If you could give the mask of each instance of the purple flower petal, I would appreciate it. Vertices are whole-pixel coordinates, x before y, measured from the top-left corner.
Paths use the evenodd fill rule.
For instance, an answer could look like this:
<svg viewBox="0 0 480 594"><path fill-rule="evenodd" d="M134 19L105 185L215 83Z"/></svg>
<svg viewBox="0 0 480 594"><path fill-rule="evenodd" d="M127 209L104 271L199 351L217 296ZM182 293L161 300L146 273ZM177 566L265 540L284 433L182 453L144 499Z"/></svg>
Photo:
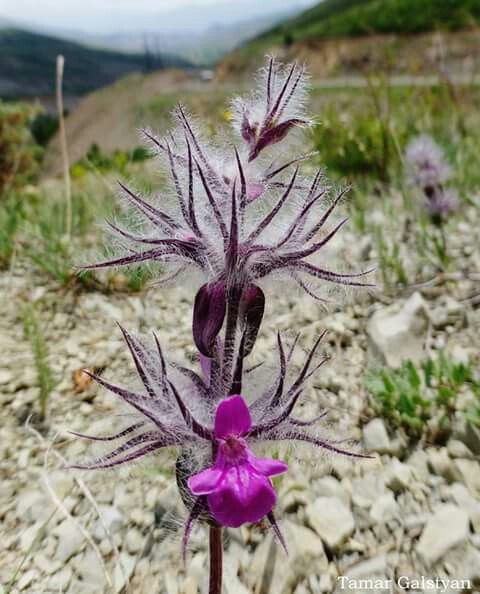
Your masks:
<svg viewBox="0 0 480 594"><path fill-rule="evenodd" d="M252 422L249 410L243 398L239 394L231 397L227 398L220 402L216 412L215 423L215 437L218 439L225 439L232 435L237 436L241 436L247 433L251 428Z"/></svg>
<svg viewBox="0 0 480 594"><path fill-rule="evenodd" d="M276 501L276 495L270 480L257 472L248 464L233 466L225 473L217 489L207 496L210 510L215 519L222 525L236 528L245 523L256 523L272 511Z"/></svg>
<svg viewBox="0 0 480 594"><path fill-rule="evenodd" d="M276 501L276 495L269 477L286 472L289 467L284 462L271 459L257 458L249 448L247 442L241 437L250 431L252 422L249 410L243 398L238 394L222 401L217 408L215 423L215 437L218 441L215 463L210 467L191 477L187 482L192 494L199 496L207 496L208 505L215 520L224 526L237 527L245 523L256 523L271 512Z"/></svg>
<svg viewBox="0 0 480 594"><path fill-rule="evenodd" d="M288 470L288 465L282 461L265 458L256 458L251 452L248 459L251 466L259 473L267 477L278 475L283 473Z"/></svg>
<svg viewBox="0 0 480 594"><path fill-rule="evenodd" d="M253 161L259 154L262 151L267 147L271 145L276 144L282 141L293 127L306 126L308 123L304 120L294 118L283 122L274 127L267 129L252 148L249 157L249 162Z"/></svg>
<svg viewBox="0 0 480 594"><path fill-rule="evenodd" d="M195 299L193 317L193 335L195 343L200 353L207 357L211 357L216 338L222 327L226 311L226 292L224 282L217 282L202 286L199 290Z"/></svg>
<svg viewBox="0 0 480 594"><path fill-rule="evenodd" d="M188 486L194 495L204 495L212 493L217 487L222 477L224 471L220 468L212 467L204 470L197 474L192 476L188 481Z"/></svg>

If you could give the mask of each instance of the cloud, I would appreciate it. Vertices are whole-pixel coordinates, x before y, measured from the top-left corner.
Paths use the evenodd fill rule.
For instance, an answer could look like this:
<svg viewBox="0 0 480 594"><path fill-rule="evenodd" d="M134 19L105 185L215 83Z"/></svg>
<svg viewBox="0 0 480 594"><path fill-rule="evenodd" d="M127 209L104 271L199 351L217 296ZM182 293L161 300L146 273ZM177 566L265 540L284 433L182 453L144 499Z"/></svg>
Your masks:
<svg viewBox="0 0 480 594"><path fill-rule="evenodd" d="M213 24L233 22L283 10L308 3L308 0L238 0L57 0L0 0L0 16L22 23L27 23L54 29L56 28L94 32L107 32L181 30L201 29Z"/></svg>
<svg viewBox="0 0 480 594"><path fill-rule="evenodd" d="M44 20L51 18L59 18L67 16L74 18L78 16L94 18L94 14L103 14L111 12L113 18L120 13L125 12L130 14L167 12L172 10L172 0L83 0L79 2L72 0L44 0L40 2L36 0L16 0L12 2L8 0L0 0L0 14L6 17L24 19L28 16L29 18L40 17ZM174 10L190 6L195 7L213 5L217 0L175 0ZM232 2L234 0L226 0Z"/></svg>

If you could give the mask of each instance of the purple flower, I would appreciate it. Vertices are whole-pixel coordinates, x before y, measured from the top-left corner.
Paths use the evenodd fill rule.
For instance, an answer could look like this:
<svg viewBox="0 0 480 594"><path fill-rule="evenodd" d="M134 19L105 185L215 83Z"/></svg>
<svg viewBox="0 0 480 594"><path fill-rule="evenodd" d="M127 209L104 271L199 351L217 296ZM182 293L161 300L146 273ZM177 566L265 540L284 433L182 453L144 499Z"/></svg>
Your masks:
<svg viewBox="0 0 480 594"><path fill-rule="evenodd" d="M304 110L306 87L306 70L295 63L285 68L275 62L274 58L270 58L267 68L261 71L259 88L248 99L238 98L233 101L234 125L249 148L248 161L253 161L266 148L282 141L293 128L310 126L313 122L305 117Z"/></svg>
<svg viewBox="0 0 480 594"><path fill-rule="evenodd" d="M438 188L433 188L426 194L425 203L425 207L429 215L434 222L441 222L448 218L452 214L458 210L459 204L458 194L454 190L446 189L442 187L436 187Z"/></svg>
<svg viewBox="0 0 480 594"><path fill-rule="evenodd" d="M193 494L197 496L207 495L209 508L215 520L223 526L238 527L247 522L256 523L271 512L276 502L276 495L269 477L283 473L288 470L287 464L277 460L257 458L249 448L245 438L253 426L248 406L240 395L235 395L224 400L219 404L216 413L214 429L217 453L214 465L191 477L188 481L188 485Z"/></svg>
<svg viewBox="0 0 480 594"><path fill-rule="evenodd" d="M216 338L224 323L234 325L248 301L246 293L253 290L264 304L262 284L270 277L290 280L318 300L325 301L321 295L324 285L334 284L367 287L374 286L362 279L370 270L357 273L341 273L332 269L327 249L347 220L333 221L335 208L346 192L331 193L319 170L312 181L303 179L298 166L302 156L278 166L271 163L263 176L252 176L252 150L256 154L268 144L277 144L300 119L292 111L299 110L304 100L303 88L304 70L292 65L284 71L271 60L264 76L265 88L260 111L254 109L252 101L236 101L236 111L245 119L258 112L261 116L258 126L249 120L253 136L246 139L251 151L245 153L229 146L216 151L204 141L198 127L180 106L176 112L178 126L172 135L159 139L147 133L170 172L174 201L162 199L162 205L150 202L122 184L123 196L143 220L143 227L132 230L112 221L108 225L120 252L118 257L84 267L94 269L159 262L166 275L164 281L176 279L183 274L199 273L202 284L197 294L193 319L193 333L197 347L204 356L211 356L216 346ZM253 343L262 317L244 311L245 317L240 322L249 325ZM263 314L263 308L256 307L255 312Z"/></svg>
<svg viewBox="0 0 480 594"><path fill-rule="evenodd" d="M237 161L242 180L239 187L234 186L227 205L224 194L218 195L206 177L202 177L204 184L204 195L191 200L191 216L185 213L185 220L160 210L122 185L127 199L136 206L145 219L144 229L140 233L127 230L112 222L107 224L126 255L83 267L87 269L98 269L116 266L136 265L146 262L160 262L168 272L165 280L171 280L188 271L197 270L211 283L221 282L227 287L235 283L240 292L249 285L255 285L272 275L288 277L301 286L317 281L358 286L373 286L357 280L369 272L342 274L330 269L328 265L320 265L310 260L327 246L347 220L343 220L325 231L325 227L332 217L335 208L346 192L341 192L332 199L328 199L328 190L321 185L321 176L319 172L308 189L298 185L299 173L297 168L279 198L266 208L252 209L247 202L242 163ZM207 196L209 205L203 203L197 212L197 204Z"/></svg>
<svg viewBox="0 0 480 594"><path fill-rule="evenodd" d="M241 183L239 188L234 186L227 206L224 195L216 196L212 185L203 177L205 194L208 198L209 206L202 204L202 216L195 209L196 202L192 200L192 216L182 222L151 205L122 185L127 197L146 219L146 225L142 233L133 233L112 222L108 225L127 254L110 260L86 266L86 270L138 264L153 261L175 266L173 273L167 276L168 281L191 268L200 271L211 283L223 282L226 287L235 283L241 292L247 285L254 285L272 275L285 275L301 286L307 284L307 279L354 286L373 286L356 280L369 272L343 274L333 271L327 266L318 265L309 260L327 246L347 220L343 220L324 232L335 208L346 192L340 192L331 200L327 199L328 191L322 185L319 172L308 189L298 188L299 173L297 168L279 198L266 209L249 211L245 185ZM243 170L239 159L238 164L240 174Z"/></svg>
<svg viewBox="0 0 480 594"><path fill-rule="evenodd" d="M330 453L360 458L367 456L346 450L342 447L343 440L333 440L317 434L313 428L325 416L324 412L312 419L305 420L292 416L304 392L305 384L325 362L326 358L315 359L322 336L307 355L299 372L289 379L289 368L297 341L287 350L279 334L277 338L279 368L272 384L261 391L248 405L242 396L242 378L255 375L255 369L245 372L242 367L242 345L238 351L235 371L227 386L221 381L223 368L218 369L218 359L201 360L203 370L210 376L203 377L190 369L166 360L156 336L154 336L155 350L151 349L121 328L143 388L133 391L110 382L96 375L89 374L98 383L128 405L134 415L123 429L109 436L93 436L74 432L76 436L97 442L118 444L109 453L83 464L73 464L71 468L87 470L112 468L136 462L165 448L176 448L179 454L177 465L177 479L183 498L190 511L185 527L184 550L194 524L198 519L207 517L221 525L235 527L248 522L256 522L267 516L275 532L281 538L273 511L276 497L269 477L285 472L288 466L282 462L255 456L252 449L260 443L281 442L301 442L314 445ZM250 385L258 385L253 377Z"/></svg>
<svg viewBox="0 0 480 594"><path fill-rule="evenodd" d="M306 384L327 359L318 357L319 338L296 373L290 369L298 338L287 349L281 335L277 335L278 366L266 387L257 380L257 366L248 368L244 362L254 347L266 308L264 281L271 276L290 279L313 298L323 300L318 291L325 285L373 286L362 278L370 272L343 273L333 270L326 249L348 219L333 222L334 211L345 192L331 193L319 170L312 181L304 179L298 166L307 156L302 155L280 164L273 160L265 165L264 155L273 151L295 128L310 125L311 121L304 116L305 72L295 64L284 69L271 59L262 74L261 88L248 99L238 99L233 103L234 123L242 139L240 150L231 146L215 148L205 141L199 127L180 105L175 112L177 128L163 139L146 133L170 173L171 180L166 199L150 201L121 184L124 197L143 222L132 229L112 221L108 223L119 250L117 257L85 267L95 269L158 262L165 273L160 283L197 272L201 278L194 302L192 320L193 339L199 353L201 373L166 360L155 334L153 350L122 329L141 383L141 389L131 390L92 374L93 379L125 403L133 414L127 426L110 436L74 435L116 446L103 456L73 468L84 469L107 469L135 462L166 448L176 448L177 459L175 466L178 489L189 512L183 539L184 556L194 522L207 521L210 525L211 578L210 592L221 593L221 526L235 527L267 518L280 541L285 546L274 513L277 497L270 478L287 471L286 463L255 455L256 447L274 442L300 442L316 446L325 452L360 458L369 457L342 448L345 440L328 438L315 428L326 412L309 419L294 416L304 395Z"/></svg>
<svg viewBox="0 0 480 594"><path fill-rule="evenodd" d="M406 161L408 177L411 184L418 187L423 193L425 198L424 203L425 208L434 223L440 226L447 217L458 209L459 202L457 193L444 187L451 176L451 169L446 161L442 150L429 136L420 136L410 142L406 150Z"/></svg>
<svg viewBox="0 0 480 594"><path fill-rule="evenodd" d="M451 169L445 159L444 152L435 142L432 138L426 135L422 135L412 140L407 146L405 156L408 176L411 184L422 188L433 187L444 184L451 176Z"/></svg>

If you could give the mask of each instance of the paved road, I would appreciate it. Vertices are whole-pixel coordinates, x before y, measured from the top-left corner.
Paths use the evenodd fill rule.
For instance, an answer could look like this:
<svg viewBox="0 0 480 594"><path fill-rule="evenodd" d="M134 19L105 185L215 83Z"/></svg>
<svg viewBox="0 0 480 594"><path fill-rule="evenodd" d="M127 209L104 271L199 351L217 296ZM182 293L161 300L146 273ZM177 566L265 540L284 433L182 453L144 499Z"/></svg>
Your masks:
<svg viewBox="0 0 480 594"><path fill-rule="evenodd" d="M382 82L388 81L389 85L395 87L411 86L422 87L428 87L443 84L447 81L457 86L463 86L480 85L480 75L455 75L451 76L447 79L437 75L419 76L398 75L390 77L377 79ZM316 88L343 88L347 87L356 88L363 88L368 86L368 82L365 77L357 76L352 76L348 77L341 77L321 79L313 79L313 86ZM378 81L374 80L374 84Z"/></svg>

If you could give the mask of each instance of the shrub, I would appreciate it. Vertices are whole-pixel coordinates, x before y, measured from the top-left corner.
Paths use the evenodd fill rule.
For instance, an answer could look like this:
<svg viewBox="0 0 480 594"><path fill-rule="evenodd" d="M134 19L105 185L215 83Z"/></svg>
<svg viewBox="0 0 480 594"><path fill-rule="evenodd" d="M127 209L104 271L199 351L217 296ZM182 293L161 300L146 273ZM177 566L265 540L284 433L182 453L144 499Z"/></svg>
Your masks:
<svg viewBox="0 0 480 594"><path fill-rule="evenodd" d="M49 114L44 112L41 112L35 117L31 123L30 129L34 139L41 146L46 146L58 130L59 124L58 116Z"/></svg>
<svg viewBox="0 0 480 594"><path fill-rule="evenodd" d="M475 379L472 366L450 360L445 354L441 353L436 359L430 358L418 368L410 361L404 362L401 368L396 370L385 368L376 369L370 372L365 381L365 387L373 397L373 408L396 428L401 428L414 438L418 438L425 434L431 439L436 440L442 439L450 431L451 421L456 410L456 401L459 390L468 386L476 396L480 395L480 383Z"/></svg>
<svg viewBox="0 0 480 594"><path fill-rule="evenodd" d="M130 164L139 163L150 159L152 156L149 150L143 147L136 147L130 151L117 150L110 154L103 152L97 144L92 144L86 156L74 164L71 169L72 178L77 179L81 178L89 172L94 171L101 173L105 173L113 171L121 173L125 175Z"/></svg>
<svg viewBox="0 0 480 594"><path fill-rule="evenodd" d="M339 110L335 104L330 104L321 115L321 124L314 129L314 144L319 152L322 163L329 169L341 174L378 174L386 169L386 158L383 137L383 125L377 115L362 110L347 112Z"/></svg>
<svg viewBox="0 0 480 594"><path fill-rule="evenodd" d="M5 103L0 100L0 197L6 195L7 190L16 188L33 180L38 172L39 164L42 153L41 149L36 143L29 128L35 109L24 104L16 103Z"/></svg>

